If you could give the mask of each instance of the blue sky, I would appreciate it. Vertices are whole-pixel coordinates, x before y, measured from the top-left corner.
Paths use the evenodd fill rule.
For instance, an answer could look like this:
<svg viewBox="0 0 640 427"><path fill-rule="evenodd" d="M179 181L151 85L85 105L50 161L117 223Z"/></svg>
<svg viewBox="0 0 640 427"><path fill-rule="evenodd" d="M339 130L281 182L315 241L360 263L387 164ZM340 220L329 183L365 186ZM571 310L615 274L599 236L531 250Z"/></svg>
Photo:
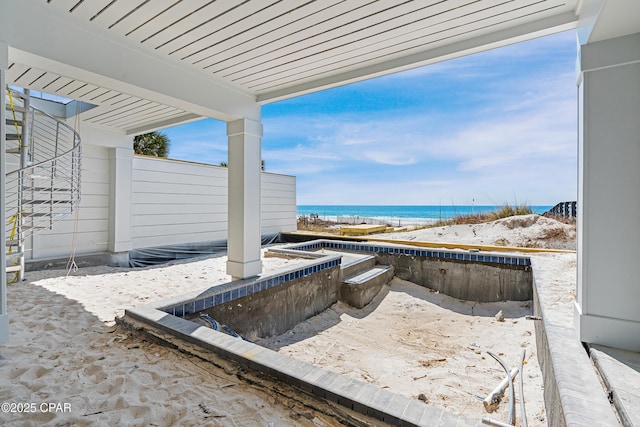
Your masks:
<svg viewBox="0 0 640 427"><path fill-rule="evenodd" d="M577 199L577 106L575 76L576 41L574 32L567 32L494 50L263 106L263 156L267 171L297 176L297 204L428 205L487 205L522 202L532 205L552 205L561 201ZM170 158L217 164L227 159L227 142L224 122L205 120L165 130L172 142Z"/></svg>

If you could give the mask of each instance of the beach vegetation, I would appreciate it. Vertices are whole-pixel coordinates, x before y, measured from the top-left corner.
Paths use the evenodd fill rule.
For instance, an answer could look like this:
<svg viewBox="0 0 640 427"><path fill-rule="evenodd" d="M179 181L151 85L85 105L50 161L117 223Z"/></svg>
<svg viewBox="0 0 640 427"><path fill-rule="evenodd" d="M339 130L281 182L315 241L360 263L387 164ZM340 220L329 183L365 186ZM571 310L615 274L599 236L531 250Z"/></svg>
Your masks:
<svg viewBox="0 0 640 427"><path fill-rule="evenodd" d="M330 221L328 221L315 217L314 218L306 216L299 216L297 220L297 230L301 231L305 231L317 233L326 233L338 235L340 234L340 229L338 224Z"/></svg>
<svg viewBox="0 0 640 427"><path fill-rule="evenodd" d="M534 213L530 206L526 204L513 205L506 204L492 211L483 213L459 215L449 219L437 221L436 223L429 225L429 227L437 227L453 225L479 224L494 221L500 219L516 216L528 215Z"/></svg>
<svg viewBox="0 0 640 427"><path fill-rule="evenodd" d="M134 153L140 155L145 155L165 158L169 155L170 139L166 134L154 131L144 134L135 136L134 138L133 145Z"/></svg>

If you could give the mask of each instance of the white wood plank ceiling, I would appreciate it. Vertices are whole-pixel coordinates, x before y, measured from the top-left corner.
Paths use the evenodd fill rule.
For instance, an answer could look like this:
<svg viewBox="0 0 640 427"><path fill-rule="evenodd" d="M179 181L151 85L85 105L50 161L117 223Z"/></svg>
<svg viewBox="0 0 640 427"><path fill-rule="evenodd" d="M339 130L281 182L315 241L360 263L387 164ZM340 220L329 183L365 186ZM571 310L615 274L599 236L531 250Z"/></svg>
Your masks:
<svg viewBox="0 0 640 427"><path fill-rule="evenodd" d="M120 129L130 133L164 124L178 123L194 119L195 116L183 110L104 88L88 83L72 79L19 63L11 63L7 72L7 81L18 86L48 93L94 105L97 107L79 113L80 119L101 127Z"/></svg>
<svg viewBox="0 0 640 427"><path fill-rule="evenodd" d="M38 0L42 7L50 8L76 22L111 35L122 43L129 43L154 55L160 55L226 82L256 97L258 101L267 102L322 87L355 74L359 79L389 71L392 67L379 65L411 57L426 59L429 52L535 22L540 22L560 16L574 16L578 0ZM137 111L157 109L168 115L185 113L139 99L125 100L126 95L111 92L85 82L66 81L64 77L37 70L27 70L28 64L15 64L9 75L20 79L14 83L31 87L99 104L116 100ZM124 126L128 125L106 111L102 117L93 119Z"/></svg>

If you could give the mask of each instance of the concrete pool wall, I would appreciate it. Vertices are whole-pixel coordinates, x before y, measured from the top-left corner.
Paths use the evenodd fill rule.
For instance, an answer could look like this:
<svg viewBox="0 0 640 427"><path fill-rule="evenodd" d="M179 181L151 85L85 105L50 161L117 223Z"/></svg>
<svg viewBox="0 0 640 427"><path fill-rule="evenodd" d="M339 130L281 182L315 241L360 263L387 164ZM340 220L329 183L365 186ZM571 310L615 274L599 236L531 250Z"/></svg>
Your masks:
<svg viewBox="0 0 640 427"><path fill-rule="evenodd" d="M407 245L337 241L331 240L317 240L289 246L279 252L286 253L290 251L317 251L328 250L369 254L375 255L377 264L393 266L396 276L403 279L455 298L478 302L517 301L528 301L533 299L533 284L530 258L525 256L510 255L461 250L435 250L418 248Z"/></svg>
<svg viewBox="0 0 640 427"><path fill-rule="evenodd" d="M518 301L527 301L532 299L532 278L530 265L524 264L513 264L502 262L471 261L471 260L447 258L436 258L424 256L400 256L393 254L380 253L376 255L383 264L388 263L394 266L396 276L400 278L420 285L458 299L477 302ZM492 257L501 260L508 258L511 262L511 257ZM524 258L515 258L519 260Z"/></svg>
<svg viewBox="0 0 640 427"><path fill-rule="evenodd" d="M395 275L447 295L460 299L485 302L511 300L530 300L532 296L530 260L526 257L497 255L487 253L447 250L425 250L403 245L342 242L327 240L317 240L271 250L274 256L310 259L307 263L292 269L260 276L256 278L222 284L192 295L186 295L162 302L159 309L169 314L191 320L202 314L207 314L219 322L227 325L241 335L250 339L263 338L283 333L305 320L327 309L340 299L340 290L353 262L343 263L341 254L358 254L378 264L391 265L395 270ZM372 291L364 287L351 287L350 294L359 292L364 296ZM358 296L349 295L348 301L359 300Z"/></svg>
<svg viewBox="0 0 640 427"><path fill-rule="evenodd" d="M239 334L250 339L261 337L268 337L281 334L291 329L301 322L320 313L338 301L340 281L340 266L337 264L319 271L312 271L306 275L302 274L277 286L273 286L231 301L213 306L186 317L191 319L201 313L207 314L217 321L230 326Z"/></svg>
<svg viewBox="0 0 640 427"><path fill-rule="evenodd" d="M398 266L401 275L418 274L425 279L424 287L435 286L431 274L440 275L443 268L452 281L457 277L473 277L477 271L489 282L501 279L500 271L505 271L507 276L524 277L527 284L526 275L530 273L530 258L518 256L498 256L488 253L448 250L426 250L409 246L390 244L373 244L319 240L275 250L280 256L301 257L309 260L290 269L261 275L251 279L227 283L141 307L126 310L122 324L204 357L221 357L239 364L244 367L288 384L314 397L339 404L345 408L395 425L418 426L477 425L476 421L470 420L412 399L286 356L247 341L239 340L188 320L197 317L199 313L207 313L241 333L250 336L270 336L292 328L299 322L331 306L339 296L339 287L343 280L342 257L339 253L353 253L374 256L380 262ZM511 279L502 281L503 285L497 288L489 287L492 298L504 299ZM456 288L445 285L443 290ZM493 273L482 273L489 268Z"/></svg>
<svg viewBox="0 0 640 427"><path fill-rule="evenodd" d="M221 284L199 292L194 292L158 302L153 307L163 312L179 318L192 319L203 313L217 316L217 320L230 326L242 334L250 336L268 336L281 333L292 328L298 323L324 310L337 301L340 272L341 256L333 254L329 255L305 253L304 258L310 259L307 263L288 269L265 274L248 279Z"/></svg>

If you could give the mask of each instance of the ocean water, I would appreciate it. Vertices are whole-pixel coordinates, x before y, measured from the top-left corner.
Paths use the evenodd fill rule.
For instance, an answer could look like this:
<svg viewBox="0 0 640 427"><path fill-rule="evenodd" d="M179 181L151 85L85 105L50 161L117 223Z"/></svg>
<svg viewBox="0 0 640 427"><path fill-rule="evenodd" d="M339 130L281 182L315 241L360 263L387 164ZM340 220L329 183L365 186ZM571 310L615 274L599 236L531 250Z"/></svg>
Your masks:
<svg viewBox="0 0 640 427"><path fill-rule="evenodd" d="M297 216L308 216L316 213L320 219L335 221L340 217L353 217L353 223L362 222L368 222L372 223L383 222L395 225L426 224L448 219L461 215L485 213L499 209L503 206L439 205L409 206L370 206L354 205L350 206L344 205L297 205ZM542 214L554 206L529 206L534 213Z"/></svg>

